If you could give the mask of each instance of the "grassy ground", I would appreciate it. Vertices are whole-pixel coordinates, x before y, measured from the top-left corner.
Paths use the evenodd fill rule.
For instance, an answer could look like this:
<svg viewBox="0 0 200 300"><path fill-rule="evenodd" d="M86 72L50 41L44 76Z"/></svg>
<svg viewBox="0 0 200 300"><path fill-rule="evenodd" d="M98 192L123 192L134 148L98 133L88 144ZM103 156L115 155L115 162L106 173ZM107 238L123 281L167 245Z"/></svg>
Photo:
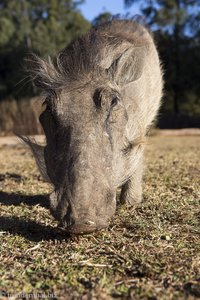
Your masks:
<svg viewBox="0 0 200 300"><path fill-rule="evenodd" d="M24 299L30 297L29 293L35 293L35 297L62 299L147 299L151 300L162 299L194 299L200 297L200 216L199 212L200 196L200 137L162 137L156 136L151 138L146 152L147 160L144 188L144 202L134 211L128 210L124 207L120 207L107 230L85 236L69 237L58 229L48 210L48 201L45 195L52 189L41 180L31 156L27 149L20 146L2 146L0 152L0 290L2 295L0 299L4 299L7 293L15 299L23 292Z"/></svg>

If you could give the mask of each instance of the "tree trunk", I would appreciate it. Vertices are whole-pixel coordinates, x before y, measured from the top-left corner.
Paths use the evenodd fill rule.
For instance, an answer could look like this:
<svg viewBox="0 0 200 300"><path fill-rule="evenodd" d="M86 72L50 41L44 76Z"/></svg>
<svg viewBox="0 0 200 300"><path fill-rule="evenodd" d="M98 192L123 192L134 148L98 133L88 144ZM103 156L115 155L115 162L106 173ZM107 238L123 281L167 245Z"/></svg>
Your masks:
<svg viewBox="0 0 200 300"><path fill-rule="evenodd" d="M177 6L177 14L176 23L174 27L175 48L175 75L174 94L174 112L176 115L180 113L179 109L180 93L180 39L181 27L179 22L180 14L180 0L176 0Z"/></svg>

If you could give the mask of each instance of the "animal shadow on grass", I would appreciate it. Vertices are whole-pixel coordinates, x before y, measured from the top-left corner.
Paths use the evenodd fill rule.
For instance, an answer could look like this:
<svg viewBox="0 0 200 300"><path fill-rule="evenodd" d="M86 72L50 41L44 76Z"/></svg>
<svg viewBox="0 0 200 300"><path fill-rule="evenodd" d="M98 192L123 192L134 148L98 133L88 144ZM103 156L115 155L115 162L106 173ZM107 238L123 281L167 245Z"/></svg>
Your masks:
<svg viewBox="0 0 200 300"><path fill-rule="evenodd" d="M44 195L41 194L37 195L24 195L20 193L14 193L0 192L0 204L7 206L14 205L14 206L18 206L23 203L29 206L34 206L39 204L41 206L48 209L49 207L48 194Z"/></svg>
<svg viewBox="0 0 200 300"><path fill-rule="evenodd" d="M15 216L0 216L0 231L5 231L15 235L20 235L31 241L38 242L42 240L55 240L53 239L60 240L67 239L68 237L67 233L63 232L57 227L53 227L46 225L40 224L33 220L29 220ZM49 207L48 195L23 195L23 194L0 192L0 205L10 206L13 205L17 206L23 203L24 204L31 206L39 205L46 208L50 208Z"/></svg>

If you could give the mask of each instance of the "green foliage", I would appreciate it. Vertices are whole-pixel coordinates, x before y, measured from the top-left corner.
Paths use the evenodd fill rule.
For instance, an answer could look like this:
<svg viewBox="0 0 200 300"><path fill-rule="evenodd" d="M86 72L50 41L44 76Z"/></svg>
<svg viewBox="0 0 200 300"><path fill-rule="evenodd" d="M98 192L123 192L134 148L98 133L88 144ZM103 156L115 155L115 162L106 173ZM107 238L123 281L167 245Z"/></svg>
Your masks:
<svg viewBox="0 0 200 300"><path fill-rule="evenodd" d="M112 16L109 12L106 12L102 13L93 20L92 24L93 26L97 26L108 21L112 18Z"/></svg>
<svg viewBox="0 0 200 300"><path fill-rule="evenodd" d="M31 1L25 0L6 0L8 1L0 0L0 58L1 62L0 69L0 98L3 98L9 95L20 97L28 94L32 95L33 91L29 88L29 90L22 88L21 85L15 86L25 76L22 69L23 59L30 52L36 52L43 56L52 55L66 46L70 41L78 36L83 34L90 28L90 24L84 18L80 13L77 7L82 1L64 0L35 0Z"/></svg>
<svg viewBox="0 0 200 300"><path fill-rule="evenodd" d="M11 38L14 32L15 28L14 29L14 25L10 20L5 17L1 17L0 20L0 47L1 47L7 44Z"/></svg>

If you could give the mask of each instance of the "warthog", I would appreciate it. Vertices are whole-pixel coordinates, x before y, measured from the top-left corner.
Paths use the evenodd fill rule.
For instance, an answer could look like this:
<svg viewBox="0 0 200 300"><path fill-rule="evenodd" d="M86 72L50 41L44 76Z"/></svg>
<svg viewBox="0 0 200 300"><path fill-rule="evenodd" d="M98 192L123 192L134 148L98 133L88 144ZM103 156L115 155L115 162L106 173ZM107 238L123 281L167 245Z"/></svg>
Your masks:
<svg viewBox="0 0 200 300"><path fill-rule="evenodd" d="M30 140L26 141L31 147L42 175L53 184L54 190L50 197L50 205L52 214L69 233L87 233L107 227L109 220L116 210L116 190L121 186L120 202L134 205L141 201L142 193L143 154L147 132L158 111L162 93L162 73L156 48L151 34L141 25L134 21L128 20L113 20L90 30L87 34L74 41L68 46L52 61L47 62L35 56L29 60L29 66L35 85L41 88L46 93L45 109L39 118L46 136L46 146L42 147Z"/></svg>

